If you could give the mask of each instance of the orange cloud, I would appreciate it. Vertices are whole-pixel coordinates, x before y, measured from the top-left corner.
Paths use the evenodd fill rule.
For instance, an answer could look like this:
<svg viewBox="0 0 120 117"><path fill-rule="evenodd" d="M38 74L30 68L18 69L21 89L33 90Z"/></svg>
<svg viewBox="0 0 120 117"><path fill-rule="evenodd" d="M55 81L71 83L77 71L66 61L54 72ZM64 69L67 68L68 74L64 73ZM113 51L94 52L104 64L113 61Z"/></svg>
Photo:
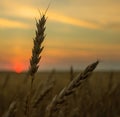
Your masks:
<svg viewBox="0 0 120 117"><path fill-rule="evenodd" d="M16 28L29 29L30 27L31 26L27 24L22 22L10 20L8 19L0 18L0 28Z"/></svg>
<svg viewBox="0 0 120 117"><path fill-rule="evenodd" d="M60 22L73 25L87 28L94 29L99 29L101 26L98 24L91 22L84 21L79 19L74 18L61 14L53 12L51 12L50 11L49 16L50 14L49 19Z"/></svg>
<svg viewBox="0 0 120 117"><path fill-rule="evenodd" d="M70 10L71 11L71 14L76 14L77 17L80 17L80 18L74 18L70 16L71 15L64 12L64 13L60 13L60 12L59 13L57 9L55 9L52 11L51 10L48 10L47 15L49 15L49 19L53 20L58 22L66 23L66 24L75 25L75 26L79 26L79 27L85 27L85 28L89 28L89 29L108 29L109 28L110 30L117 30L117 31L120 30L120 26L118 26L119 25L119 19L120 19L119 15L118 14L120 13L118 12L119 10L118 9L119 8L119 5L117 4L117 2L114 2L115 4L112 3L113 4L109 3L109 6L108 5L107 6L105 5L104 7L103 4L102 5L103 7L101 7L101 5L100 6L99 5L97 6L95 5L93 6L93 4L91 5L91 4L89 4L90 6L88 6L87 10L86 10L86 7L80 7L78 6L76 7L76 5L78 5L79 4L79 2L78 3L74 2L70 4L70 6L68 6L68 9L65 9L65 11ZM16 1L15 0L11 2L11 4L10 5L8 1L3 1L1 2L2 5L5 8L5 10L3 10L4 15L7 15L7 16L22 17L22 18L32 18L32 19L36 17L39 17L39 13L37 9L37 6L36 5L32 5L32 4L26 4L23 2ZM71 10L71 9L75 9L78 8L80 11L83 11L83 13L81 14L81 17L80 16L78 13L74 13L74 10ZM85 20L82 20L80 19L82 17L82 18L84 18L84 13L86 17L86 15L88 15L86 19L90 20L90 21L85 21ZM43 6L41 6L40 10L44 12L46 8L43 9ZM93 14L92 16L88 14L89 12L88 12L88 8L90 9L90 13ZM104 20L109 23L104 23ZM100 14L98 13L98 10L100 12ZM110 23L109 22L113 22L112 24ZM104 1L104 3L107 3ZM108 14L110 12L110 14ZM92 22L91 20L93 20ZM59 4L58 4L59 7ZM102 16L101 15L102 14ZM104 16L104 18L103 17Z"/></svg>
<svg viewBox="0 0 120 117"><path fill-rule="evenodd" d="M93 22L90 22L74 18L71 17L67 15L62 13L62 14L59 13L55 11L50 11L46 14L49 15L49 19L59 22L60 22L72 25L83 27L92 29L96 29L100 28L100 25L97 24ZM9 5L8 1L7 3L6 1L4 4L5 7L9 8L9 10L12 10L12 15L11 12L6 12L7 15L11 15L19 17L28 18L33 18L39 16L39 13L36 7L34 6L29 6L21 4L16 3ZM44 14L45 9L43 10L43 8L41 9L39 9L43 11L43 12Z"/></svg>

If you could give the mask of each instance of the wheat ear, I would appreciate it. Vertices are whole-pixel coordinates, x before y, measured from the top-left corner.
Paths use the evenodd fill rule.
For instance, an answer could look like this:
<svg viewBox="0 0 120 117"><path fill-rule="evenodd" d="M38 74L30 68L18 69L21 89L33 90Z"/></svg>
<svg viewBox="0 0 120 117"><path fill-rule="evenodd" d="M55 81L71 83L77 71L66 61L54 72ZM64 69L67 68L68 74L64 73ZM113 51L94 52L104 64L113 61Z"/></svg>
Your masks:
<svg viewBox="0 0 120 117"><path fill-rule="evenodd" d="M29 94L28 99L27 103L28 102L26 107L27 107L26 111L27 117L30 117L31 115L31 106L32 108L31 103L32 92L33 88L32 89L33 85L33 82L35 77L35 73L36 73L39 67L39 66L38 64L41 58L41 55L40 55L43 49L42 43L44 40L45 36L44 31L45 33L45 28L46 18L44 14L43 14L39 20L37 21L36 19L36 27L37 27L35 39L34 37L33 41L34 45L32 51L32 55L30 61L29 75L31 76L31 85Z"/></svg>
<svg viewBox="0 0 120 117"><path fill-rule="evenodd" d="M66 98L72 94L74 93L72 92L74 92L76 88L78 88L84 79L85 80L89 75L90 77L90 75L96 67L99 62L100 61L97 61L87 67L86 69L75 78L68 84L69 85L65 87L59 94L55 96L50 104L50 106L49 104L46 110L46 117L52 117L52 114L60 109L60 107L66 100Z"/></svg>
<svg viewBox="0 0 120 117"><path fill-rule="evenodd" d="M42 47L41 45L44 40L45 36L44 31L45 33L45 28L46 18L44 14L39 20L40 21L36 21L36 25L37 29L36 32L36 36L34 40L33 38L34 46L32 50L32 55L30 61L30 65L29 74L32 76L34 76L38 69L39 65L38 64L41 58L41 56L40 55L43 49L43 45ZM32 80L34 80L33 78Z"/></svg>

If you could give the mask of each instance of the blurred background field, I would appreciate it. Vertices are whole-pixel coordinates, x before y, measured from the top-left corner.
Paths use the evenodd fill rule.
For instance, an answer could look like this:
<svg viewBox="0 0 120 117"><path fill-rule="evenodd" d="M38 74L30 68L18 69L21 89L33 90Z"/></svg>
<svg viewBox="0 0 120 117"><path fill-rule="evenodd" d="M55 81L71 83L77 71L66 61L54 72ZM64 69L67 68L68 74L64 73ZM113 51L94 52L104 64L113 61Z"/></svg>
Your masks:
<svg viewBox="0 0 120 117"><path fill-rule="evenodd" d="M70 109L71 111L72 112L68 114L68 113L65 107L59 112L64 112L64 116L71 117L79 117L80 114L81 116L82 117L120 117L120 99L119 101L120 95L120 72L118 71L102 71L104 72L100 71L99 72L95 72L84 82L73 96L70 96L70 99L67 100L67 104L72 106L67 106L69 111ZM11 102L15 99L16 95L20 95L18 96L24 99L24 98L28 91L29 85L29 78L26 73L20 73L20 74L12 72L0 72L0 115L1 117L8 108ZM48 92L48 94L42 102L42 105L43 109L39 111L40 115L44 116L44 110L46 102L48 102L49 103L54 96L55 94L59 93L61 89L68 84L71 80L71 73L68 71L56 71L54 70L51 78L54 78L54 86L52 90L52 92ZM44 71L46 72L39 72L36 74L36 78L34 84L34 88L38 90L42 90L42 88L37 88L42 86L41 84L45 82L48 77L50 77L51 72ZM74 72L73 76L75 76L80 72ZM19 116L18 114L17 117L20 117L22 112L19 112ZM75 116L74 114L77 114L78 112L79 114ZM40 91L38 91L39 95Z"/></svg>

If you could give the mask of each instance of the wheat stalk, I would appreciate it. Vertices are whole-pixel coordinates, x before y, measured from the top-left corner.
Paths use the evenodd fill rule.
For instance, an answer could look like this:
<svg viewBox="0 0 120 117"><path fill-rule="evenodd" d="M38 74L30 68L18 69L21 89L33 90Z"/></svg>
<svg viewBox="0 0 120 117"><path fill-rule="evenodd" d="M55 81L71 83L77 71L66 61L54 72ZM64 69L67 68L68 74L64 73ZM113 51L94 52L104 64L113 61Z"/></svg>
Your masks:
<svg viewBox="0 0 120 117"><path fill-rule="evenodd" d="M87 67L86 69L75 78L68 84L69 85L65 87L59 94L54 97L52 101L48 106L46 110L46 117L52 117L52 114L60 109L60 107L66 100L66 98L72 94L73 94L74 91L75 93L75 89L79 87L83 80L85 80L89 75L90 77L90 75L96 67L99 62L100 61L97 61Z"/></svg>
<svg viewBox="0 0 120 117"><path fill-rule="evenodd" d="M30 117L31 115L31 101L32 93L33 87L32 89L33 85L33 82L35 77L35 73L36 73L39 67L39 65L38 65L41 58L41 55L40 55L43 49L42 43L44 40L45 36L44 31L45 33L45 28L46 18L44 13L38 21L36 19L36 27L37 27L35 39L34 37L33 41L34 45L32 51L32 55L30 61L29 75L31 76L31 85L29 94L28 98L28 102L26 107L28 108L26 109L27 111L26 113L27 117Z"/></svg>
<svg viewBox="0 0 120 117"><path fill-rule="evenodd" d="M10 104L8 109L4 115L1 117L14 117L14 116L16 109L16 101L12 101L14 102L10 102L12 103Z"/></svg>
<svg viewBox="0 0 120 117"><path fill-rule="evenodd" d="M4 82L2 86L2 90L4 90L7 85L7 83L8 83L10 78L10 74L7 74L7 75L4 80Z"/></svg>
<svg viewBox="0 0 120 117"><path fill-rule="evenodd" d="M52 90L55 84L55 78L54 80L53 76L55 72L54 69L50 74L46 80L46 81L43 85L42 89L38 97L35 101L33 106L34 108L38 106L36 105L39 105L42 100L43 102L44 97ZM39 88L38 91L40 91Z"/></svg>
<svg viewBox="0 0 120 117"><path fill-rule="evenodd" d="M70 81L72 81L74 77L74 73L73 66L71 66L70 69Z"/></svg>

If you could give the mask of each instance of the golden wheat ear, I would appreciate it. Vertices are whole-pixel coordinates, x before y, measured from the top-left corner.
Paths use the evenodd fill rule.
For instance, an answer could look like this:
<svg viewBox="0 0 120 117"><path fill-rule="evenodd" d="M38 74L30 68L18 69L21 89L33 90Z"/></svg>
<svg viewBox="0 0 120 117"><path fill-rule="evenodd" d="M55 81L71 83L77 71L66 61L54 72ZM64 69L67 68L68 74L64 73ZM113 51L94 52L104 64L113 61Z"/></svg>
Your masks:
<svg viewBox="0 0 120 117"><path fill-rule="evenodd" d="M72 80L67 86L63 88L59 94L55 96L51 102L46 109L46 116L44 117L52 117L52 114L55 112L59 111L63 104L67 99L67 97L73 94L73 91L74 93L79 86L80 86L83 81L84 80L89 77L97 66L99 62L100 61L97 61L87 66L85 70Z"/></svg>

